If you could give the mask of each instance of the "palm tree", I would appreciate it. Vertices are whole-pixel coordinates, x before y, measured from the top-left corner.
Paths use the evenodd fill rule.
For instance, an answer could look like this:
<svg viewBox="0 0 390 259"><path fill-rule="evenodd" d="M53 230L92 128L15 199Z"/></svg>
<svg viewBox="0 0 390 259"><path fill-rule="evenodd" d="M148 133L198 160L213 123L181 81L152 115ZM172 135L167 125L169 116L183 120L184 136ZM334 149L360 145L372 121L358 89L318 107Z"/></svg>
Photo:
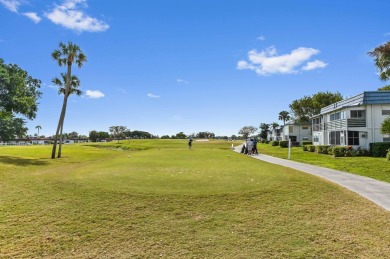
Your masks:
<svg viewBox="0 0 390 259"><path fill-rule="evenodd" d="M271 130L275 130L278 126L279 128L279 124L275 122L274 122L270 124L270 127L273 129Z"/></svg>
<svg viewBox="0 0 390 259"><path fill-rule="evenodd" d="M39 130L40 130L43 128L39 125L38 125L34 128L36 128L38 132L37 136L38 135L39 138Z"/></svg>
<svg viewBox="0 0 390 259"><path fill-rule="evenodd" d="M284 124L282 125L285 125L285 122L291 119L290 115L289 117L289 112L285 111L281 111L279 114L279 120L283 121Z"/></svg>
<svg viewBox="0 0 390 259"><path fill-rule="evenodd" d="M71 82L72 74L71 76L72 66L75 62L80 69L83 64L87 59L83 52L81 51L80 47L70 42L69 41L67 45L61 42L59 44L59 49L53 51L51 55L53 59L57 62L59 66L67 66L67 70L65 84L63 105L62 108L57 128L53 145L52 154L52 159L55 158L57 142L59 133L63 126L66 110L68 97L70 93L71 87ZM58 154L58 158L62 157L60 151Z"/></svg>
<svg viewBox="0 0 390 259"><path fill-rule="evenodd" d="M368 56L369 55L374 58L375 62L375 64L377 67L379 71L380 79L384 81L389 80L390 78L390 41L377 47L372 51L368 52Z"/></svg>
<svg viewBox="0 0 390 259"><path fill-rule="evenodd" d="M66 100L71 94L75 94L79 97L82 93L83 92L77 88L80 86L80 81L77 76L73 75L71 77L70 89L68 93L67 92ZM65 95L66 89L66 74L62 73L61 74L62 81L58 78L54 78L51 82L59 87L58 94L62 94ZM63 122L60 129L59 142L59 148L58 152L60 158L61 155L63 138ZM65 108L65 113L66 111L66 106Z"/></svg>

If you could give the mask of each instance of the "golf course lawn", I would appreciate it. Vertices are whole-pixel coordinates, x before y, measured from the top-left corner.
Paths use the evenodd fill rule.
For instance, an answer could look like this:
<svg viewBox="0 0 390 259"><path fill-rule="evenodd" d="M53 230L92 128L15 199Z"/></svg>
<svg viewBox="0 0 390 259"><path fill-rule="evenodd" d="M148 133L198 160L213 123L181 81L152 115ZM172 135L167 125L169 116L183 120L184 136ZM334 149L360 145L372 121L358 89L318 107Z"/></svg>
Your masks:
<svg viewBox="0 0 390 259"><path fill-rule="evenodd" d="M301 258L382 258L390 255L390 213L354 193L327 181L295 170L263 162L231 151L231 141L193 142L193 150L188 150L186 140L132 140L115 143L63 145L63 158L50 160L51 146L0 147L0 258L33 257L64 258L68 257L87 258L280 258L288 257Z"/></svg>

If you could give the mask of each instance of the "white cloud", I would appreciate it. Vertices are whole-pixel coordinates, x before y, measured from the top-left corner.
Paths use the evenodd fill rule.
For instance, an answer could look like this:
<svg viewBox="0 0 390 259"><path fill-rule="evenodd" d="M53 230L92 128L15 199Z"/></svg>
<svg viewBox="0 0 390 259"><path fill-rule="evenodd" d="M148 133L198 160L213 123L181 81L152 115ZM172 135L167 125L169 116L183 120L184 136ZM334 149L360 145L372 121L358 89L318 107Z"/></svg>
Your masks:
<svg viewBox="0 0 390 259"><path fill-rule="evenodd" d="M323 68L327 66L328 64L318 60L314 60L316 61L308 62L307 63L303 68L302 66L302 69L307 71L312 70L319 68Z"/></svg>
<svg viewBox="0 0 390 259"><path fill-rule="evenodd" d="M177 79L177 83L182 84L188 84L189 82L183 79Z"/></svg>
<svg viewBox="0 0 390 259"><path fill-rule="evenodd" d="M28 13L24 13L22 14L30 19L35 23L39 23L41 20L41 19L36 13L30 12L26 12Z"/></svg>
<svg viewBox="0 0 390 259"><path fill-rule="evenodd" d="M256 38L258 39L256 40L263 41L266 39L264 36L260 36Z"/></svg>
<svg viewBox="0 0 390 259"><path fill-rule="evenodd" d="M101 98L105 96L101 91L97 90L87 90L85 95L90 98L96 99Z"/></svg>
<svg viewBox="0 0 390 259"><path fill-rule="evenodd" d="M160 98L160 96L152 94L153 93L148 93L147 96L151 98Z"/></svg>
<svg viewBox="0 0 390 259"><path fill-rule="evenodd" d="M13 12L17 13L18 11L18 9L21 4L19 0L0 0L0 2L4 7Z"/></svg>
<svg viewBox="0 0 390 259"><path fill-rule="evenodd" d="M55 24L60 25L66 28L78 31L79 32L85 31L92 32L98 32L107 30L110 26L108 24L95 18L91 17L80 10L80 5L85 8L87 5L86 0L65 0L62 5L56 5L54 9L50 12L45 14L46 17Z"/></svg>
<svg viewBox="0 0 390 259"><path fill-rule="evenodd" d="M324 66L328 65L321 61L317 60L313 62L308 62L304 68L301 67L301 65L310 59L314 55L318 54L320 51L316 49L310 48L301 47L293 50L288 54L278 55L276 48L272 46L260 52L256 50L252 50L248 52L248 57L249 61L240 60L237 64L237 69L241 70L246 69L254 71L259 75L282 74L288 74L297 73L301 70L309 70L326 67Z"/></svg>

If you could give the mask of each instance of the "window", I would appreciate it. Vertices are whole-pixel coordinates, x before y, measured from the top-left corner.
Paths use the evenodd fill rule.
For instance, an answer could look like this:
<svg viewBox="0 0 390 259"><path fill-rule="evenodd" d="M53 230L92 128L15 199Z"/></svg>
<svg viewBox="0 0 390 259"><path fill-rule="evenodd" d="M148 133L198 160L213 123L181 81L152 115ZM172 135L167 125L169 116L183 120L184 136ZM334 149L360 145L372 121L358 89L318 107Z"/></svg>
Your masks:
<svg viewBox="0 0 390 259"><path fill-rule="evenodd" d="M332 145L339 145L341 144L340 131L334 131L329 133L329 144Z"/></svg>
<svg viewBox="0 0 390 259"><path fill-rule="evenodd" d="M308 129L308 125L304 125L303 127L302 125L302 129L307 130Z"/></svg>
<svg viewBox="0 0 390 259"><path fill-rule="evenodd" d="M331 114L330 115L330 121L339 120L340 120L341 116L341 113L339 112Z"/></svg>
<svg viewBox="0 0 390 259"><path fill-rule="evenodd" d="M390 142L390 137L384 137L383 140L383 142Z"/></svg>
<svg viewBox="0 0 390 259"><path fill-rule="evenodd" d="M350 117L353 118L365 118L365 110L351 110L350 113Z"/></svg>
<svg viewBox="0 0 390 259"><path fill-rule="evenodd" d="M289 128L289 132L290 134L293 133L293 126L290 125Z"/></svg>
<svg viewBox="0 0 390 259"><path fill-rule="evenodd" d="M382 110L382 115L390 115L390 110Z"/></svg>
<svg viewBox="0 0 390 259"><path fill-rule="evenodd" d="M348 145L359 145L359 132L357 131L348 131Z"/></svg>
<svg viewBox="0 0 390 259"><path fill-rule="evenodd" d="M313 142L319 142L319 136L315 135L317 136L313 136Z"/></svg>
<svg viewBox="0 0 390 259"><path fill-rule="evenodd" d="M303 137L302 140L304 141L308 141L310 139L307 137Z"/></svg>
<svg viewBox="0 0 390 259"><path fill-rule="evenodd" d="M321 118L316 118L312 120L313 126L313 131L320 131L321 129Z"/></svg>

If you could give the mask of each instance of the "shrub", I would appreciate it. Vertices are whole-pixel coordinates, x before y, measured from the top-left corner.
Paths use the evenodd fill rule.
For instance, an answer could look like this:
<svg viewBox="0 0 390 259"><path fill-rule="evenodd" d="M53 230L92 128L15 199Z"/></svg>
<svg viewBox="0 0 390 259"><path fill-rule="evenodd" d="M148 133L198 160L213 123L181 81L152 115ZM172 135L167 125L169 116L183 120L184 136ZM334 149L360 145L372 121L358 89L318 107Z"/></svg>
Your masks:
<svg viewBox="0 0 390 259"><path fill-rule="evenodd" d="M389 147L390 149L390 143L388 142L379 142L375 143L370 143L370 153L371 153L373 157L386 157L386 156L388 152Z"/></svg>
<svg viewBox="0 0 390 259"><path fill-rule="evenodd" d="M312 141L302 141L302 146L308 145L312 145L313 144Z"/></svg>
<svg viewBox="0 0 390 259"><path fill-rule="evenodd" d="M279 141L271 141L271 145L274 146L279 146Z"/></svg>
<svg viewBox="0 0 390 259"><path fill-rule="evenodd" d="M328 145L319 145L314 147L316 147L316 150L315 151L320 154L328 154L329 152L329 150L330 146Z"/></svg>
<svg viewBox="0 0 390 259"><path fill-rule="evenodd" d="M352 151L352 156L369 156L370 154L369 150L367 149L363 149L365 148L358 147L358 148Z"/></svg>
<svg viewBox="0 0 390 259"><path fill-rule="evenodd" d="M390 149L389 149L386 156L387 160L390 161Z"/></svg>
<svg viewBox="0 0 390 259"><path fill-rule="evenodd" d="M302 145L303 152L304 151L308 151L307 145Z"/></svg>
<svg viewBox="0 0 390 259"><path fill-rule="evenodd" d="M315 146L313 145L306 145L309 152L314 152L315 150Z"/></svg>
<svg viewBox="0 0 390 259"><path fill-rule="evenodd" d="M334 146L332 149L332 154L336 157L342 157L346 155L347 147L341 146Z"/></svg>
<svg viewBox="0 0 390 259"><path fill-rule="evenodd" d="M288 146L289 141L279 141L279 143L280 147L285 148L289 147Z"/></svg>

